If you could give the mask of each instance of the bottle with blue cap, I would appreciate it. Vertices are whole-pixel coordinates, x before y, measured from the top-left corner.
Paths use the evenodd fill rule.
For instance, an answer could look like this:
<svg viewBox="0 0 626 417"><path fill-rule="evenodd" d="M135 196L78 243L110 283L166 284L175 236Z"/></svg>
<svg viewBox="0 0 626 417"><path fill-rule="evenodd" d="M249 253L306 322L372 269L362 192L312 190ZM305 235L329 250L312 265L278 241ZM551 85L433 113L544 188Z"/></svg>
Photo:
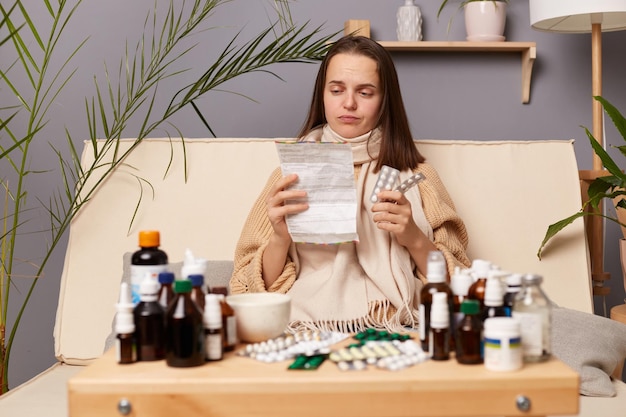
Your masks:
<svg viewBox="0 0 626 417"><path fill-rule="evenodd" d="M191 298L198 306L201 311L204 311L205 307L205 296L206 294L203 289L204 285L204 276L200 274L192 274L187 277L191 282L192 285Z"/></svg>
<svg viewBox="0 0 626 417"><path fill-rule="evenodd" d="M173 284L175 277L174 272L167 271L159 273L158 277L158 281L160 285L160 289L158 295L158 301L165 310L167 310L167 308L174 297Z"/></svg>

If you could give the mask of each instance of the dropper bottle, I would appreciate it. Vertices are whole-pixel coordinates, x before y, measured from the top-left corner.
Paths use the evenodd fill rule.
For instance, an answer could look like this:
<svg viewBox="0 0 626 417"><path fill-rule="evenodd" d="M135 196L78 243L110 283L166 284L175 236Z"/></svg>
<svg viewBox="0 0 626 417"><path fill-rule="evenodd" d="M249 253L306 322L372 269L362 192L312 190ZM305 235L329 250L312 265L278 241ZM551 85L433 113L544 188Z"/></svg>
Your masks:
<svg viewBox="0 0 626 417"><path fill-rule="evenodd" d="M222 311L220 303L220 294L205 294L205 308L203 314L203 318L205 341L205 350L206 360L213 361L222 360L224 351L222 320Z"/></svg>
<svg viewBox="0 0 626 417"><path fill-rule="evenodd" d="M448 299L448 294L444 292L438 292L433 294L433 300L431 309L430 320L429 352L432 360L448 360L450 356L450 315Z"/></svg>
<svg viewBox="0 0 626 417"><path fill-rule="evenodd" d="M159 290L158 297L158 301L164 309L166 311L169 304L174 298L173 283L175 279L174 272L167 271L159 273L158 278L159 283L161 286Z"/></svg>
<svg viewBox="0 0 626 417"><path fill-rule="evenodd" d="M140 286L140 301L135 307L133 312L136 329L137 349L137 357L138 361L151 361L165 359L165 311L157 300L160 285L150 274L146 274Z"/></svg>
<svg viewBox="0 0 626 417"><path fill-rule="evenodd" d="M453 313L451 305L453 295L450 287L447 282L447 269L445 260L441 251L431 251L428 256L426 277L429 282L421 288L420 294L419 317L419 331L421 346L424 351L428 351L429 347L430 321L431 308L434 294L439 292L443 292L447 294L447 299L450 305L449 314Z"/></svg>
<svg viewBox="0 0 626 417"><path fill-rule="evenodd" d="M472 263L471 270L474 276L475 281L470 287L468 291L468 298L478 300L480 304L481 312L484 308L484 300L488 271L492 269L491 262L480 259L475 259Z"/></svg>
<svg viewBox="0 0 626 417"><path fill-rule="evenodd" d="M121 283L119 300L116 306L116 313L114 330L116 334L116 355L118 364L127 364L137 362L136 340L134 335L135 329L133 314L133 308L131 288L127 282Z"/></svg>
<svg viewBox="0 0 626 417"><path fill-rule="evenodd" d="M488 276L485 287L484 300L484 306L481 318L483 322L488 318L507 316L503 301L504 293L503 287L500 276L500 272L496 270L488 270Z"/></svg>

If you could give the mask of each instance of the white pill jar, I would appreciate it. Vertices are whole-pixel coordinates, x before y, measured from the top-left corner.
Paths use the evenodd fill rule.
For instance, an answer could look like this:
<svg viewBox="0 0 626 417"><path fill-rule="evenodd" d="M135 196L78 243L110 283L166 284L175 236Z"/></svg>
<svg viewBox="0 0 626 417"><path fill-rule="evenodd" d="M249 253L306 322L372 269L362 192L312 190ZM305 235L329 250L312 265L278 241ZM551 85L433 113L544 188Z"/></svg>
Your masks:
<svg viewBox="0 0 626 417"><path fill-rule="evenodd" d="M510 317L492 317L486 319L484 323L484 365L488 370L505 372L519 370L523 364L523 354L521 342L520 323L517 319Z"/></svg>

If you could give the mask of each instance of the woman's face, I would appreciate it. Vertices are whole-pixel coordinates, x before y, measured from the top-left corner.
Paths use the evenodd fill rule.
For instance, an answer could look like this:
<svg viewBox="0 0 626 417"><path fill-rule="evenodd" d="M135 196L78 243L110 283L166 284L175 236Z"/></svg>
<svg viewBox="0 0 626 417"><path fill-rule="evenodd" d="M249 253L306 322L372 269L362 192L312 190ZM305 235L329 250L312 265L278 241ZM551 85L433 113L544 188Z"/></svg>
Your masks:
<svg viewBox="0 0 626 417"><path fill-rule="evenodd" d="M328 64L324 90L324 107L326 120L334 132L345 138L354 138L375 129L382 100L382 93L376 63L373 59L361 55L351 54L338 54L331 58Z"/></svg>

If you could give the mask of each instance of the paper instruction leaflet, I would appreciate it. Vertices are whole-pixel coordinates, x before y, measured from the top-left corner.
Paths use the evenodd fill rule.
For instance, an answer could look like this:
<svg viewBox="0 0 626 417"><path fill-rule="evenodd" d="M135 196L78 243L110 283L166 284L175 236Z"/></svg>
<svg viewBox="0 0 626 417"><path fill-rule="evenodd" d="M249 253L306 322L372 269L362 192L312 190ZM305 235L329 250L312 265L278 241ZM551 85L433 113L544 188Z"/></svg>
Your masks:
<svg viewBox="0 0 626 417"><path fill-rule="evenodd" d="M300 180L292 187L307 191L308 209L301 213L287 216L286 222L293 241L300 243L333 244L358 241L356 228L357 194L355 184L351 144L306 142L277 142L276 145L283 175L297 174Z"/></svg>

